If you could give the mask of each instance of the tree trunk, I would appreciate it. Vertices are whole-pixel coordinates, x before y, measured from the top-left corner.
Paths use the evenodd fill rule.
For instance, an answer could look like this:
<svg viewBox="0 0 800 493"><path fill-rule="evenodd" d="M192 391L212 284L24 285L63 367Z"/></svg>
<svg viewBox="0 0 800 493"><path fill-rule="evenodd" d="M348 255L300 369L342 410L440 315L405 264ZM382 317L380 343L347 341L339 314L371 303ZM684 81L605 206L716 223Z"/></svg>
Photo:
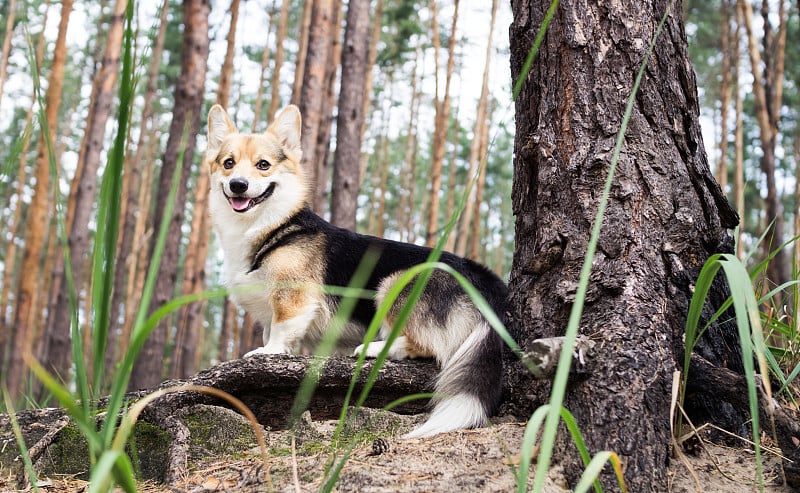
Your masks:
<svg viewBox="0 0 800 493"><path fill-rule="evenodd" d="M170 130L159 180L155 211L165 211L173 178L173 174L177 166L182 166L180 173L174 212L170 218L156 213L153 229L156 233L152 236L148 250L152 254L162 221L168 221L168 240L165 246L151 305L153 309L162 306L174 297L178 269L181 228L183 224L187 183L193 163L196 138L200 130L200 125L209 46L208 16L210 9L209 0L185 0L183 6L184 31L181 52L181 72L176 86ZM162 380L164 350L168 329L168 322L163 319L153 331L144 346L133 369L129 386L134 389L155 387ZM183 162L178 164L178 158L186 135Z"/></svg>
<svg viewBox="0 0 800 493"><path fill-rule="evenodd" d="M251 127L252 132L258 132L258 125L262 120L261 116L263 103L263 99L266 82L266 73L268 69L269 60L271 52L270 49L269 34L271 33L273 24L276 4L276 0L273 0L272 8L270 12L269 22L266 30L264 46L262 53L260 69L259 82L257 89L257 93L254 106L254 115ZM271 121L272 117L270 114L266 121ZM288 5L289 1L285 1L282 5ZM278 46L280 46L280 40L277 40ZM273 84L275 77L273 75Z"/></svg>
<svg viewBox="0 0 800 493"><path fill-rule="evenodd" d="M23 209L22 198L27 180L27 158L32 130L25 134L19 157L19 167L17 177L16 195L17 201L8 230L8 240L5 251L5 263L0 294L0 335L0 368L5 372L8 359L7 350L8 341L7 335L11 331L6 329L12 321L7 318L10 311L13 315L14 307L9 305L9 297L12 286L16 286L18 282L15 278L15 273L18 269L17 264L17 244L16 239L20 232L20 226L23 218L22 213ZM41 24L42 31L38 38L36 48L36 62L37 70L40 70L44 54L45 40L44 32L46 28L49 9L49 0L47 0ZM31 102L26 113L24 128L29 128L32 123L36 96L32 94Z"/></svg>
<svg viewBox="0 0 800 493"><path fill-rule="evenodd" d="M722 0L722 7L721 44L721 54L722 58L721 67L722 74L720 92L720 125L721 131L719 145L719 154L716 172L716 177L721 189L726 192L728 181L727 151L728 147L728 113L731 97L731 68L730 21L730 0Z"/></svg>
<svg viewBox="0 0 800 493"><path fill-rule="evenodd" d="M147 203L142 201L145 190L150 188L150 180L144 180L142 174L152 176L153 160L145 158L148 140L153 140L151 134L153 103L156 93L159 73L166 35L168 7L169 3L165 1L161 6L158 30L154 39L146 83L141 116L141 127L133 156L126 164L124 182L126 202L121 227L121 238L118 250L110 319L112 325L109 329L106 357L106 374L110 374L118 359L121 334L131 308L138 306L142 293L132 289L137 270L137 264L134 243L140 242L144 231L143 225L149 214ZM137 237L137 225L141 216L142 224ZM124 312L125 316L120 323L120 313Z"/></svg>
<svg viewBox="0 0 800 493"><path fill-rule="evenodd" d="M49 226L48 217L49 206L52 202L48 145L53 143L56 136L58 113L61 102L66 56L66 38L69 21L73 6L73 0L63 0L61 6L61 15L45 98L46 127L51 140L47 143L42 132L38 140L35 167L36 188L28 212L26 241L20 270L26 274L21 277L17 291L10 362L6 376L9 394L13 400L20 397L25 378L23 355L30 354L32 345L34 309L37 305L41 276L40 263L45 243L45 234Z"/></svg>
<svg viewBox="0 0 800 493"><path fill-rule="evenodd" d="M277 34L276 45L275 60L271 85L271 96L269 109L267 117L267 121L271 122L281 105L280 94L280 72L282 67L285 51L284 44L286 39L287 33L289 14L289 8L290 2L286 0L281 3L281 8Z"/></svg>
<svg viewBox="0 0 800 493"><path fill-rule="evenodd" d="M767 235L763 245L765 256L771 251L778 248L784 242L784 218L776 181L776 159L775 152L780 112L775 110L775 105L780 105L781 93L781 85L776 81L783 78L783 73L777 74L776 69L782 66L783 51L777 51L775 55L777 60L773 60L771 54L772 45L769 22L764 23L766 50L764 59L764 71L761 73L762 60L753 27L753 10L749 1L739 0L743 13L743 18L748 40L748 49L753 77L752 89L755 100L756 117L759 127L762 152L760 165L766 181L765 218L771 233ZM769 281L777 286L789 281L790 275L785 253L779 251L769 263L766 274ZM785 20L780 18L781 25L785 25Z"/></svg>
<svg viewBox="0 0 800 493"><path fill-rule="evenodd" d="M591 454L610 449L621 456L628 491L667 491L666 466L670 448L670 401L672 376L683 355L683 326L696 277L708 256L733 247L725 228L735 227L737 218L710 172L701 134L695 76L689 60L680 7L676 5L658 38L637 96L611 191L580 326L580 333L602 341L603 358L590 375L570 383L563 405L574 414ZM516 102L516 130L512 200L516 222L516 248L510 283L512 313L509 327L524 351L537 338L564 335L598 202L608 172L616 138L635 77L670 0L626 1L609 4L562 0ZM513 5L514 18L510 31L512 81L516 81L551 1L547 0L516 0ZM533 383L521 365L510 365L508 394L511 407L526 415L549 398L550 385ZM741 364L734 327L712 326L698 349L716 364ZM562 465L573 486L584 466L563 427L556 443L554 460ZM722 405L699 394L693 404L712 414ZM725 293L715 291L710 314L724 299ZM605 489L617 488L608 472L601 477ZM744 415L730 415L732 426L742 425Z"/></svg>
<svg viewBox="0 0 800 493"><path fill-rule="evenodd" d="M319 130L326 115L322 113L327 93L326 79L327 69L332 53L330 49L331 39L331 33L333 29L334 5L334 0L314 0L312 10L311 24L313 28L309 30L307 51L300 99L298 101L302 119L301 147L302 151L301 167L310 185L309 190L309 200L317 196L317 189L319 177L319 161L321 157L316 155Z"/></svg>
<svg viewBox="0 0 800 493"><path fill-rule="evenodd" d="M369 0L350 0L348 7L342 63L341 85L338 104L336 146L334 158L331 203L331 223L355 231L356 225L356 214L360 168L361 148L361 133L365 118L364 110L366 73L370 68L368 64Z"/></svg>
<svg viewBox="0 0 800 493"><path fill-rule="evenodd" d="M479 247L485 244L481 236L481 205L483 201L487 171L487 164L488 134L493 111L488 109L484 116L484 120L476 136L479 143L479 158L481 163L479 173L475 187L475 199L473 203L466 206L473 208L471 231L469 235L470 239L470 246L468 254L469 258L479 261Z"/></svg>
<svg viewBox="0 0 800 493"><path fill-rule="evenodd" d="M490 27L485 58L482 84L473 131L473 138L471 142L468 158L468 168L467 179L471 181L474 177L481 158L480 151L480 141L478 137L485 122L488 102L488 88L491 66L491 56L493 49L492 40L498 0L493 0L492 5ZM458 238L455 249L455 253L462 256L466 254L467 240L467 231L471 222L473 210L470 206L474 201L476 190L473 186L460 219L458 231Z"/></svg>
<svg viewBox="0 0 800 493"><path fill-rule="evenodd" d="M316 177L314 191L310 199L313 210L322 217L326 214L329 202L328 187L331 178L330 157L330 148L333 120L333 110L337 99L336 85L337 75L341 60L342 46L342 39L341 21L343 13L343 0L333 0L333 14L330 44L330 57L326 62L324 82L324 94L319 113L321 115L314 154L316 163Z"/></svg>
<svg viewBox="0 0 800 493"><path fill-rule="evenodd" d="M734 156L734 204L739 217L738 231L736 240L737 254L740 259L744 259L745 249L743 238L745 230L745 225L744 178L744 148L743 99L741 83L740 50L741 32L743 13L741 7L737 4L736 9L737 24L734 42L735 50L732 54L734 64L735 88L736 92L735 101L735 133Z"/></svg>
<svg viewBox="0 0 800 493"><path fill-rule="evenodd" d="M13 32L14 22L16 11L16 0L9 0L8 5L8 11L5 28L5 34L0 52L0 106L2 102L4 85L7 78L7 69Z"/></svg>
<svg viewBox="0 0 800 493"><path fill-rule="evenodd" d="M210 220L208 207L210 187L210 177L208 165L203 158L195 187L190 235L184 263L183 294L200 294L205 286L205 269L210 238ZM198 301L185 306L180 310L177 325L177 334L170 372L171 378L184 378L196 372L195 364L202 327L202 312L205 302ZM215 102L227 108L230 97L234 55L236 51L235 37L238 20L240 0L232 0L230 6L231 16L227 38L226 53L219 78Z"/></svg>
<svg viewBox="0 0 800 493"><path fill-rule="evenodd" d="M298 51L296 55L295 74L292 89L291 104L299 106L302 94L302 88L305 75L305 68L307 59L309 36L314 0L304 0L303 5Z"/></svg>
<svg viewBox="0 0 800 493"><path fill-rule="evenodd" d="M438 222L443 159L445 150L446 138L450 109L450 83L455 63L454 50L455 50L459 0L454 0L455 9L452 22L448 50L448 60L443 98L440 102L436 93L436 108L431 168L431 184L428 220L425 245L432 248L436 242L436 236L438 232ZM438 38L439 34L437 14L437 0L432 0L434 48L437 53L439 43ZM438 79L438 61L435 65ZM438 54L435 58L438 60Z"/></svg>
<svg viewBox="0 0 800 493"><path fill-rule="evenodd" d="M93 79L91 101L83 143L84 147L79 154L78 170L71 186L74 192L68 205L68 220L70 259L73 283L78 303L86 280L84 274L85 266L91 257L90 234L90 223L97 196L100 161L105 139L106 125L111 112L112 101L115 95L115 87L119 72L125 13L128 4L127 0L117 0L110 20L101 64ZM70 310L69 293L70 287L62 267L64 259L60 255L55 260L57 265L50 294L42 363L55 374L66 375L71 365L70 336ZM86 300L91 296L86 290ZM107 328L96 328L103 331Z"/></svg>
<svg viewBox="0 0 800 493"><path fill-rule="evenodd" d="M409 225L413 207L413 191L416 185L412 175L413 164L417 159L415 148L417 121L417 115L420 96L418 89L418 80L417 74L420 50L417 49L411 77L411 90L410 113L406 133L405 152L401 174L401 187L398 192L399 196L397 212L397 227L402 241L409 241Z"/></svg>
<svg viewBox="0 0 800 493"><path fill-rule="evenodd" d="M378 45L380 38L383 22L383 10L384 0L377 0L374 13L372 19L372 28L370 33L367 68L365 74L363 110L364 118L363 124L361 130L361 140L363 141L367 126L369 111L371 106L373 91L373 70L376 66L377 58ZM362 157L362 168L366 166L366 157ZM363 177L359 177L359 183L363 181ZM416 70L416 59L415 61L415 72Z"/></svg>

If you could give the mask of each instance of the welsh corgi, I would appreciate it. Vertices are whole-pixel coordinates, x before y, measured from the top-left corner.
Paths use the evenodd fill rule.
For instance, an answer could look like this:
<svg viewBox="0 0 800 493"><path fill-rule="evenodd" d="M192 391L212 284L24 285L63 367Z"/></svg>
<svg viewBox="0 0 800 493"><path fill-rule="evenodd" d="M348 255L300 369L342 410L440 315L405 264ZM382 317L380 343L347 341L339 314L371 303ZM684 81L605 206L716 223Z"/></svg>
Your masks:
<svg viewBox="0 0 800 493"><path fill-rule="evenodd" d="M332 225L311 211L308 205L309 188L301 161L301 115L296 105L283 108L263 134L239 133L222 106L214 105L208 114L208 142L206 159L210 167L210 213L224 253L223 277L236 303L264 326L264 346L246 354L298 353L318 343L342 300L313 286L347 286L367 251L376 252L377 260L364 288L375 293L374 300L359 300L340 337L338 346L359 355L366 329L393 283L408 269L429 259L430 248L359 234ZM425 437L448 431L484 426L500 404L502 381L502 341L457 282L445 272L436 269L402 331L388 350L389 358L435 358L441 369L434 386L433 408L428 420L405 437ZM467 278L501 318L506 314L508 294L506 285L492 271L477 263L443 251L440 260ZM378 356L414 282L405 287L381 327L380 339L366 346L367 357Z"/></svg>

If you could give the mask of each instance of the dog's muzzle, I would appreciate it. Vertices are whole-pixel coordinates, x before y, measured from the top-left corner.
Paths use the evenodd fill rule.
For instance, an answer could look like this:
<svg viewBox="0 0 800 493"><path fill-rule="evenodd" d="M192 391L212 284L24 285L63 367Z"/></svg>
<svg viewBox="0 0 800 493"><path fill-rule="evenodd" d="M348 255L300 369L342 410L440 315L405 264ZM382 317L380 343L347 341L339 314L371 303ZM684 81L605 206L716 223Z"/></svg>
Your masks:
<svg viewBox="0 0 800 493"><path fill-rule="evenodd" d="M270 184L263 193L256 197L249 197L242 195L248 190L248 184L246 180L242 179L232 179L229 183L229 187L233 195L228 195L225 191L223 184L222 191L234 211L239 213L243 213L248 211L268 198L273 193L276 186L275 181Z"/></svg>

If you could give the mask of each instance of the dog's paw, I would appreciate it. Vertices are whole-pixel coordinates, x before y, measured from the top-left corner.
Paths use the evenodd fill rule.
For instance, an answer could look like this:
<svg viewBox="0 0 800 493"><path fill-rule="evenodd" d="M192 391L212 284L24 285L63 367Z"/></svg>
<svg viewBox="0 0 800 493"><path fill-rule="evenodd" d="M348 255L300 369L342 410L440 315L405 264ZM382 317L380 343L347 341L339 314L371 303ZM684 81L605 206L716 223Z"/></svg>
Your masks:
<svg viewBox="0 0 800 493"><path fill-rule="evenodd" d="M245 358L260 354L285 354L289 353L288 349L283 347L279 347L274 345L269 345L257 348L248 352L244 356Z"/></svg>
<svg viewBox="0 0 800 493"><path fill-rule="evenodd" d="M398 360L407 359L409 356L405 348L405 337L398 337L388 351L387 355L389 359ZM366 347L366 358L377 358L386 345L386 341L381 340L372 342ZM354 356L358 357L364 350L364 344L357 346L354 352Z"/></svg>

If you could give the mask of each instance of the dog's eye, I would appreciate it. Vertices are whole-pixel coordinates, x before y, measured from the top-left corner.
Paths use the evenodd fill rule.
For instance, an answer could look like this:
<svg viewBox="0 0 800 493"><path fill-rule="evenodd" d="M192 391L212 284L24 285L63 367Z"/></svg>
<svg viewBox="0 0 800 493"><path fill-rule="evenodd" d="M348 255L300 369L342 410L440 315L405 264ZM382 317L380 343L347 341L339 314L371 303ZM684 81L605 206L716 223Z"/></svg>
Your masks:
<svg viewBox="0 0 800 493"><path fill-rule="evenodd" d="M235 166L235 162L232 158L228 157L230 158L225 159L222 164L225 169L231 169Z"/></svg>
<svg viewBox="0 0 800 493"><path fill-rule="evenodd" d="M271 166L269 162L263 159L258 161L255 165L257 169L264 171L268 170Z"/></svg>

